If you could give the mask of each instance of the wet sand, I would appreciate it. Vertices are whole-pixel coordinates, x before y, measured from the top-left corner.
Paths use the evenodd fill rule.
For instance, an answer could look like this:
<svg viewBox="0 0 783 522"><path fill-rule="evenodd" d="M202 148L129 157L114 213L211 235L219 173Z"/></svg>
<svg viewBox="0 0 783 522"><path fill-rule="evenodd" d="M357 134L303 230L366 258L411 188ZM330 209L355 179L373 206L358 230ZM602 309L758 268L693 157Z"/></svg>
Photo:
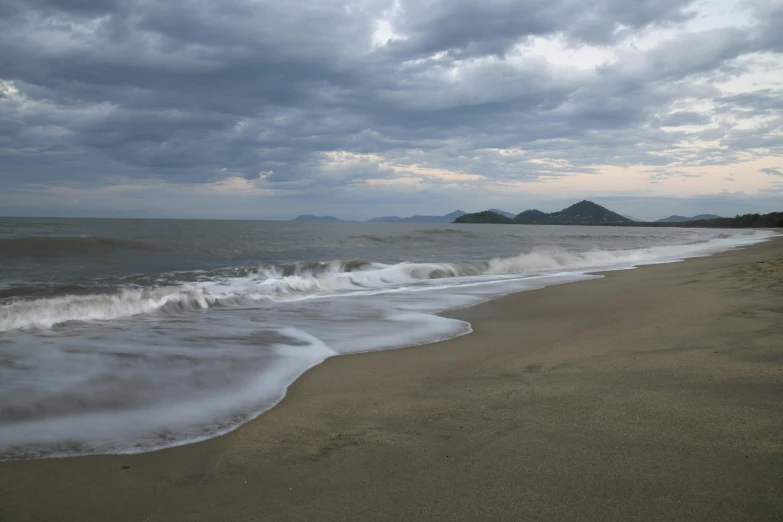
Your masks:
<svg viewBox="0 0 783 522"><path fill-rule="evenodd" d="M605 278L520 293L451 315L472 322L474 334L432 345L334 358L303 375L276 408L228 435L202 443L146 454L0 463L0 521L66 521L445 520L783 520L783 240L777 240L711 257L608 273Z"/></svg>

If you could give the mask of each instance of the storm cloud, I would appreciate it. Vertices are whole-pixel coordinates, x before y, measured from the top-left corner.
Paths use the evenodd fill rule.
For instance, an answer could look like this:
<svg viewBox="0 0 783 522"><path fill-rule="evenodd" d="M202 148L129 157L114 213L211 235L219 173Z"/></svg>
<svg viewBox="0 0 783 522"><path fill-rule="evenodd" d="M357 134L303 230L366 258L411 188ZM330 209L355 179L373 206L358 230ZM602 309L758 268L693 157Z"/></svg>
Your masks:
<svg viewBox="0 0 783 522"><path fill-rule="evenodd" d="M118 198L126 213L137 207L160 215L168 197L203 205L208 201L230 206L231 196L242 199L249 210L236 217L273 217L339 205L356 205L355 216L368 217L380 206L426 204L436 198L444 212L484 197L489 206L503 192L580 176L600 180L607 169L638 169L640 182L660 186L705 178L701 170L732 166L738 186L743 180L741 164L783 157L783 32L783 5L772 2L693 2L686 0L606 0L380 1L324 1L208 0L168 3L145 0L0 0L0 190L0 205L41 213L66 192L88 212L112 214L112 209L89 204L91 198ZM776 169L760 164L748 171L766 180ZM726 180L727 172L714 174L716 182Z"/></svg>

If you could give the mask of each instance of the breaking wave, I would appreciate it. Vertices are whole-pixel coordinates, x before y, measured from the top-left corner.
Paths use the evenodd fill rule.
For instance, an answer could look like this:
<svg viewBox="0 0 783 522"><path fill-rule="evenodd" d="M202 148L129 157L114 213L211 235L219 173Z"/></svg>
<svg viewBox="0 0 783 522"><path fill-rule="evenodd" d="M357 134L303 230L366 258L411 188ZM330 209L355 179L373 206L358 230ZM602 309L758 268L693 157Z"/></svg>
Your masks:
<svg viewBox="0 0 783 522"><path fill-rule="evenodd" d="M629 250L573 252L562 250L539 250L513 257L461 263L423 263L405 262L392 265L361 260L304 262L257 268L233 268L190 274L189 278L180 272L156 279L160 283L152 286L126 285L98 293L57 296L33 299L16 299L0 306L0 331L47 328L71 321L105 321L152 313L174 315L223 306L245 306L259 300L286 300L396 290L430 284L434 280L443 280L439 284L456 286L512 276L523 278L554 271L582 272L588 270L612 269L673 260L709 252L709 247L726 249L733 245L720 245L730 240L720 239L699 244Z"/></svg>

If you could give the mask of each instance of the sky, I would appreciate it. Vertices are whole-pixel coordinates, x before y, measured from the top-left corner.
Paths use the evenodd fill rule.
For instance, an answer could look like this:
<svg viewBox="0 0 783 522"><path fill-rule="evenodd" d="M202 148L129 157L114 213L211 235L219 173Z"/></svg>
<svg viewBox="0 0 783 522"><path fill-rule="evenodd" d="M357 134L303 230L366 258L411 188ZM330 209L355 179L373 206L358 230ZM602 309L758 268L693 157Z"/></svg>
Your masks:
<svg viewBox="0 0 783 522"><path fill-rule="evenodd" d="M445 214L459 208L470 213L494 207L515 213L533 207L550 213L585 198L641 220L704 213L725 214L783 211L783 0L306 0L0 0L0 215L43 216L287 219L305 213L361 220L384 215Z"/></svg>

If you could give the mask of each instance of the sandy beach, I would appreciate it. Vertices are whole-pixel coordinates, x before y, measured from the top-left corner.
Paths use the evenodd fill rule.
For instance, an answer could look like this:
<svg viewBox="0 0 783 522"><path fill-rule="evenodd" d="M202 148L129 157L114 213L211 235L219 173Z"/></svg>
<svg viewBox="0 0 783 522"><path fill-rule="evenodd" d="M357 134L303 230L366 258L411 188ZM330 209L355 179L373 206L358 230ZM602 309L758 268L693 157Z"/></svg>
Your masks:
<svg viewBox="0 0 783 522"><path fill-rule="evenodd" d="M602 278L516 294L452 314L473 324L473 334L425 346L331 358L296 381L280 405L228 435L196 444L141 455L88 457L0 463L0 521L106 521L445 520L783 520L783 239L709 257L608 273Z"/></svg>

